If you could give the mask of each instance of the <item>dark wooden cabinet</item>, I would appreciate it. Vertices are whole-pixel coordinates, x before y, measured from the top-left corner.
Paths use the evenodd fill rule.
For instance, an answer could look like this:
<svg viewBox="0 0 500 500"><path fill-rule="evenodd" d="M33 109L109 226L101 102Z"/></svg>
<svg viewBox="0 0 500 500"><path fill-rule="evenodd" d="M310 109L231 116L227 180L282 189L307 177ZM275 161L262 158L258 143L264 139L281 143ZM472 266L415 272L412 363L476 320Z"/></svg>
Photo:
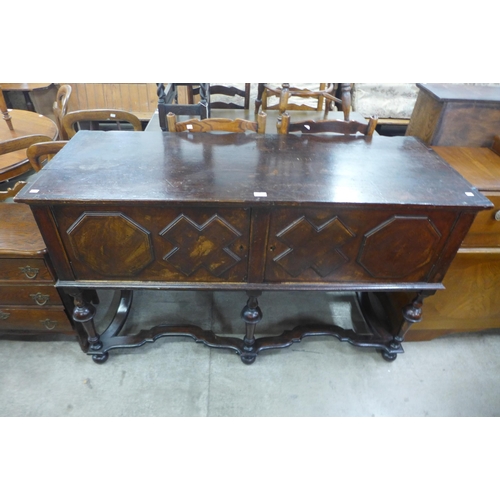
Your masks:
<svg viewBox="0 0 500 500"><path fill-rule="evenodd" d="M405 135L418 137L428 144L438 146L487 147L491 145L494 136L500 134L500 87L492 86L477 86L458 84L417 84L419 92L415 106Z"/></svg>
<svg viewBox="0 0 500 500"><path fill-rule="evenodd" d="M0 203L0 334L6 333L18 335L25 334L60 333L74 334L74 332L58 291L55 287L55 280L46 251L45 246L31 212L27 206L8 203Z"/></svg>
<svg viewBox="0 0 500 500"><path fill-rule="evenodd" d="M409 326L420 319L422 298L442 288L441 282L477 212L491 207L491 203L437 155L412 137L267 136L239 134L182 134L127 132L80 132L15 199L30 205L46 243L59 278L58 285L75 298L74 321L86 331L94 361L105 362L111 349L138 346L161 337L186 335L210 346L233 349L249 364L263 348L284 347L309 335L331 335L356 345L378 348L389 361L402 351L401 343ZM104 287L128 291L141 287L168 290L201 289L247 290L249 298L242 314L246 330L244 339L221 337L193 326L163 326L131 336L116 336L116 331L99 335L93 325L94 308L83 297L82 290ZM278 337L254 338L255 328L262 315L256 297L267 290L349 290L358 292L363 307L362 293L405 290L413 296L400 311L401 327L394 333L379 328L365 333L344 330L334 326L301 326Z"/></svg>

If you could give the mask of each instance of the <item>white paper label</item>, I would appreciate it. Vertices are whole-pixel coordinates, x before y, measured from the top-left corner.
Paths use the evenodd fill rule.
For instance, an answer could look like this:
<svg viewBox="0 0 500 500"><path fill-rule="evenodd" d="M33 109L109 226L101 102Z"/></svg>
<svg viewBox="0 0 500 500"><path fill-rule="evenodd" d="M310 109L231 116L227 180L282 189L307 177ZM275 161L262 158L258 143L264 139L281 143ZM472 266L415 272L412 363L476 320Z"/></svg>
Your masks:
<svg viewBox="0 0 500 500"><path fill-rule="evenodd" d="M465 192L466 195L470 197L472 197L475 195L471 192Z"/></svg>
<svg viewBox="0 0 500 500"><path fill-rule="evenodd" d="M189 124L187 124L186 127L186 129L190 130L193 129L193 125Z"/></svg>
<svg viewBox="0 0 500 500"><path fill-rule="evenodd" d="M254 197L267 197L267 192L254 192Z"/></svg>
<svg viewBox="0 0 500 500"><path fill-rule="evenodd" d="M39 190L37 189L32 189L28 192L30 193L34 193L35 194L39 192Z"/></svg>

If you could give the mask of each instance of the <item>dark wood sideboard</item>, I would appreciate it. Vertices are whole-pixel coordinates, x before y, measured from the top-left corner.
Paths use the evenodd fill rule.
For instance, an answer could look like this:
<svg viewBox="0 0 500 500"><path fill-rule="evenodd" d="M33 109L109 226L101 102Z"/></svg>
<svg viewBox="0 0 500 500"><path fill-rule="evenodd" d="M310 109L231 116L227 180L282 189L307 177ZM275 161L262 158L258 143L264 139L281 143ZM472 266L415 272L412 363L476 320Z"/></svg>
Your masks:
<svg viewBox="0 0 500 500"><path fill-rule="evenodd" d="M436 146L489 147L495 135L500 134L500 87L475 85L434 83L424 84L418 83L419 94L405 135L418 137L428 144Z"/></svg>
<svg viewBox="0 0 500 500"><path fill-rule="evenodd" d="M308 336L329 335L358 346L377 348L389 362L397 357L407 329L422 318L422 299L443 288L441 283L477 213L493 205L434 152L413 137L366 137L274 136L255 134L181 134L130 132L81 132L18 194L15 201L29 204L45 241L59 279L56 285L74 298L73 320L89 344L88 352L96 362L105 362L111 349L139 346L165 336L187 336L212 347L233 349L245 363L252 363L261 350L288 346ZM163 325L131 335L119 335L129 309L133 290L144 288L171 290L245 290L249 296L241 314L246 328L244 338L220 336L193 325ZM333 325L301 325L276 337L256 337L256 327L262 316L257 297L269 290L291 291L315 290L356 292L369 329L360 333ZM93 321L95 307L86 300L84 290L101 288L122 289L122 298L116 315L107 331L96 333ZM390 321L379 313L387 295L402 291L411 292L411 298Z"/></svg>

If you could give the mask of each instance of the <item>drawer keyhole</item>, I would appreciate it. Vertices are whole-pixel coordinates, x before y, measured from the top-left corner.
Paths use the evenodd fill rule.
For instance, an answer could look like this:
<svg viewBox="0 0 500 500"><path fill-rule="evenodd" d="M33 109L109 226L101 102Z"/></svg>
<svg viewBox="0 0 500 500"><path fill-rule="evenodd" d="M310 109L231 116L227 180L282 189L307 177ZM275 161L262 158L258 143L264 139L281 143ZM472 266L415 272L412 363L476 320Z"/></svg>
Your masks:
<svg viewBox="0 0 500 500"><path fill-rule="evenodd" d="M500 221L500 210L496 212L494 216L494 217L496 221Z"/></svg>

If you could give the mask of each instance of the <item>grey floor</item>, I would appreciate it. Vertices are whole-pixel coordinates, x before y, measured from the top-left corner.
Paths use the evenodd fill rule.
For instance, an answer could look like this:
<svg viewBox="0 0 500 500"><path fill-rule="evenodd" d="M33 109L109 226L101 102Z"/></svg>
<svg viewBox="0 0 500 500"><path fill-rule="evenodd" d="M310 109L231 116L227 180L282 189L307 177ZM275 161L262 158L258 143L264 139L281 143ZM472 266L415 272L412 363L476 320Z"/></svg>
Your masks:
<svg viewBox="0 0 500 500"><path fill-rule="evenodd" d="M210 349L189 339L162 339L137 349L112 351L106 364L98 365L82 352L75 340L18 340L0 339L0 416L287 416L500 416L500 335L489 333L452 335L427 342L407 342L404 353L393 363L385 362L378 353L354 347L330 337L306 339L286 349L262 353L253 365L247 366L232 351ZM171 324L192 323L219 333L241 334L243 329L239 314L246 300L245 294L238 292L175 292L141 291L135 293L133 309L126 326L126 331L135 332L167 320ZM276 292L263 294L260 301L265 316L257 328L261 333L278 334L302 321L333 321L341 326L359 325L358 313L352 295L308 292L298 293ZM97 319L99 329L107 324L106 306L117 300L111 291L101 293L102 302Z"/></svg>

